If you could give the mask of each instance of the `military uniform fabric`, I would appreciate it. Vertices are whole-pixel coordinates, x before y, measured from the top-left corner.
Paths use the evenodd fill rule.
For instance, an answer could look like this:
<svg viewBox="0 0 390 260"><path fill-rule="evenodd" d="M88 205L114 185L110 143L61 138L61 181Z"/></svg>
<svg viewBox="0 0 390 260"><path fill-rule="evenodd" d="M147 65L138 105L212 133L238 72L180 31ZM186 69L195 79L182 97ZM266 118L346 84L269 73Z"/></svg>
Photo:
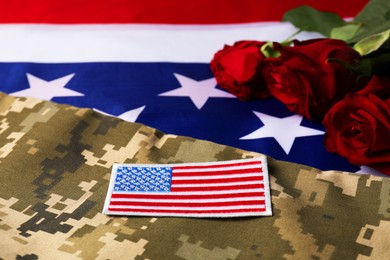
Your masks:
<svg viewBox="0 0 390 260"><path fill-rule="evenodd" d="M260 217L217 219L134 217L107 216L101 213L106 195L113 163L171 163L217 161L257 157L259 154L192 138L166 134L145 125L127 122L93 111L31 98L13 97L0 93L0 259L366 259L387 259L390 254L390 178L341 172L321 171L310 167L267 158L269 170L273 213L273 217Z"/></svg>

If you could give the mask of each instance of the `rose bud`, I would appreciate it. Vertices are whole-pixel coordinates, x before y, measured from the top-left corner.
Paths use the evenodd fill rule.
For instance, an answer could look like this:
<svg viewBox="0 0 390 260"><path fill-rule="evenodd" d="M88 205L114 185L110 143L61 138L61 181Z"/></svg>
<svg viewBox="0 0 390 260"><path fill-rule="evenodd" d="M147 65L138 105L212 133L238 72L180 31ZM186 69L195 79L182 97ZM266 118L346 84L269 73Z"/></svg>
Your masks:
<svg viewBox="0 0 390 260"><path fill-rule="evenodd" d="M212 71L219 85L233 94L241 100L247 100L251 98L257 98L261 99L270 96L261 74L259 71L265 57L264 57L260 51L261 46L265 43L256 41L240 41L231 46L225 45L224 48L216 53L210 65Z"/></svg>
<svg viewBox="0 0 390 260"><path fill-rule="evenodd" d="M318 39L300 42L295 42L296 45L292 47L274 43L274 50L280 52L280 56L276 58L270 58L265 61L262 67L262 73L271 94L287 106L293 112L303 115L308 118L320 121L326 113L335 103L341 99L348 93L360 89L363 85L358 83L358 74L348 71L342 63L353 65L360 59L360 55L344 42L339 40L327 39Z"/></svg>

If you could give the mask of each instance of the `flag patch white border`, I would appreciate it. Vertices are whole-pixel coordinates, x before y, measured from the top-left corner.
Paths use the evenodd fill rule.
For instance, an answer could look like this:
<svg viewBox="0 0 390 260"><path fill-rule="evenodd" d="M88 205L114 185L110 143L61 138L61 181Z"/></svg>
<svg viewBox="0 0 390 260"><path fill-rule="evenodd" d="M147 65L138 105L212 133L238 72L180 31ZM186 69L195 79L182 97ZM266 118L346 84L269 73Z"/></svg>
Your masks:
<svg viewBox="0 0 390 260"><path fill-rule="evenodd" d="M257 216L272 216L272 212L269 177L266 156L262 156L255 158L213 162L191 163L163 164L114 164L112 168L112 172L103 210L104 214L111 215L134 216L179 217L212 218L246 217ZM178 191L173 192L160 190L154 187L148 187L148 189L156 189L150 192L144 187L139 190L135 190L134 184L132 189L121 190L115 186L118 176L119 170L124 168L171 168L182 169L186 166L184 177L169 177L174 178L180 183L175 186ZM191 192L187 191L186 187L191 187L192 184L185 184L185 180L193 178L192 172L196 171L201 174L196 177L196 181L201 180L201 186L206 188L206 190ZM262 177L262 188L256 188L252 189L253 182L251 180L257 177ZM223 182L224 176L226 171L234 171L239 173L229 174L227 178L238 179L239 181L233 181ZM109 206L114 201L119 204L125 200L132 206ZM260 191L264 194L261 198L248 196L246 193L254 193ZM195 199L183 200L182 195L186 196L189 194L200 199ZM148 199L146 207L144 198L139 199L138 196L144 196L144 194L151 195ZM251 172L254 167L250 165L262 166L258 172ZM263 205L258 204L256 205L250 201L259 200L264 200ZM193 206L187 207L190 204L200 204L199 208ZM217 180L217 183L211 183L207 181L210 179ZM216 169L211 171L212 176L208 176L209 168ZM113 198L113 192L120 198ZM244 169L250 169L249 173ZM202 175L202 171L208 172ZM248 177L249 181L243 181ZM170 206L163 206L167 204L168 202ZM154 205L149 206L149 202ZM230 190L229 186L234 188ZM207 188L211 188L209 192ZM218 191L219 187L222 191ZM149 207L153 207L151 211Z"/></svg>

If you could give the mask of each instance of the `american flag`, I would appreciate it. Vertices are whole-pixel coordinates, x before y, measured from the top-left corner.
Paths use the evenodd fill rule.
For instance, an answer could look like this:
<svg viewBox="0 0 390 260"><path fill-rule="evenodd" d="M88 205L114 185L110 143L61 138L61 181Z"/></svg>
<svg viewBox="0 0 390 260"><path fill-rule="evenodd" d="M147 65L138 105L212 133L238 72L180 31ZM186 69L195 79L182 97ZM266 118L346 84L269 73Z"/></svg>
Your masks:
<svg viewBox="0 0 390 260"><path fill-rule="evenodd" d="M259 158L209 163L198 163L159 165L116 164L113 168L111 180L103 212L107 214L118 215L140 215L188 217L231 217L254 216L268 216L272 214L270 200L269 183L265 156Z"/></svg>
<svg viewBox="0 0 390 260"><path fill-rule="evenodd" d="M352 17L363 7L367 0L343 1L335 4L331 1L284 0L280 1L244 1L237 5L221 0L180 1L174 0L148 2L120 0L113 1L39 0L34 2L0 1L0 91L19 96L29 96L82 107L86 107L133 122L142 123L170 134L183 135L206 140L268 155L277 159L309 165L324 170L367 171L371 169L349 164L346 159L326 151L323 145L324 129L322 125L293 114L282 104L274 99L246 102L241 102L217 85L209 67L213 54L227 44L242 40L283 41L297 30L290 24L280 22L284 11L307 3L321 10L338 12L342 17ZM298 40L320 36L316 34L305 33L297 35Z"/></svg>

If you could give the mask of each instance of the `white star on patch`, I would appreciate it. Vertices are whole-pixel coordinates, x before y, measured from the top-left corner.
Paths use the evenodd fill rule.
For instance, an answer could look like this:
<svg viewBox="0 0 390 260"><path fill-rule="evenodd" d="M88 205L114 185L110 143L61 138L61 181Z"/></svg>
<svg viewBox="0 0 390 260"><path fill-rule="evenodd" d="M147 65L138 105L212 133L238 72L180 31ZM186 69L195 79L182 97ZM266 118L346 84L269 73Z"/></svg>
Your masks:
<svg viewBox="0 0 390 260"><path fill-rule="evenodd" d="M217 97L220 98L235 98L235 96L227 92L217 89L216 86L217 84L215 78L212 78L200 81L197 81L182 75L174 73L174 75L179 82L182 87L163 93L159 94L159 96L182 97L189 97L197 108L200 109L202 108L209 98Z"/></svg>
<svg viewBox="0 0 390 260"><path fill-rule="evenodd" d="M80 96L84 96L84 94L78 92L70 89L65 88L65 86L71 79L75 74L71 74L51 81L47 81L39 78L31 74L27 73L27 77L30 87L27 89L11 93L10 95L19 96L25 96L37 98L39 99L50 100L55 97L63 97Z"/></svg>
<svg viewBox="0 0 390 260"><path fill-rule="evenodd" d="M130 122L136 122L137 119L142 112L145 108L147 106L143 106L141 107L127 111L115 117L121 118L123 120ZM94 110L105 115L111 116L115 116L111 114L110 114L94 108L93 110Z"/></svg>
<svg viewBox="0 0 390 260"><path fill-rule="evenodd" d="M300 125L303 117L299 115L293 115L288 117L282 118L275 117L265 114L259 112L253 111L256 116L263 122L264 126L247 135L240 138L242 140L247 140L263 138L271 137L275 139L288 155L294 143L296 137L304 137L308 136L321 135L325 133L322 131L306 127Z"/></svg>

